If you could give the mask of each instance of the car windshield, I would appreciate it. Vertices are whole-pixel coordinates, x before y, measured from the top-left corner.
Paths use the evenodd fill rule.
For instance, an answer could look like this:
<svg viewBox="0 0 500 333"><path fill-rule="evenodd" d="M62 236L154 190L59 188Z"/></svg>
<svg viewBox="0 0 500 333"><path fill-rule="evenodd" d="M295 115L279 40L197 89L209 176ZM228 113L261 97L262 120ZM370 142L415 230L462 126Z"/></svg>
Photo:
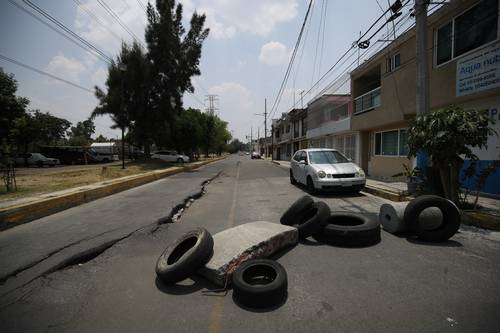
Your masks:
<svg viewBox="0 0 500 333"><path fill-rule="evenodd" d="M32 153L32 157L45 158L46 158L45 156L39 153Z"/></svg>
<svg viewBox="0 0 500 333"><path fill-rule="evenodd" d="M310 164L328 164L345 163L349 162L348 159L338 152L336 151L314 151L309 153Z"/></svg>

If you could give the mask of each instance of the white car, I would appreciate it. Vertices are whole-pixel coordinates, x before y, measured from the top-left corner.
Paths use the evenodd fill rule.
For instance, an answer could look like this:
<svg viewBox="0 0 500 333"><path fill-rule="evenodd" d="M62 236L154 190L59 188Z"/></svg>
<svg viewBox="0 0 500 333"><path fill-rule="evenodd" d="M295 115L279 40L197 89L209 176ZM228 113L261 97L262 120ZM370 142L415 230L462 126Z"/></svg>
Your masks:
<svg viewBox="0 0 500 333"><path fill-rule="evenodd" d="M164 161L169 162L186 163L190 161L190 159L188 156L180 154L174 151L158 151L154 153L153 153L151 157L153 158L160 159Z"/></svg>
<svg viewBox="0 0 500 333"><path fill-rule="evenodd" d="M298 150L294 155L291 161L290 172L290 181L292 184L299 183L306 185L309 192L314 193L318 190L347 190L353 192L358 192L363 189L366 183L365 173L362 168L351 162L350 160L335 149L308 149Z"/></svg>
<svg viewBox="0 0 500 333"><path fill-rule="evenodd" d="M47 165L52 167L56 165L59 165L60 163L59 159L53 158L49 158L39 153L27 153L26 158L27 156L27 161L28 165L35 165L41 167ZM18 166L24 166L25 162L25 155L23 154L18 154L14 159L14 163Z"/></svg>

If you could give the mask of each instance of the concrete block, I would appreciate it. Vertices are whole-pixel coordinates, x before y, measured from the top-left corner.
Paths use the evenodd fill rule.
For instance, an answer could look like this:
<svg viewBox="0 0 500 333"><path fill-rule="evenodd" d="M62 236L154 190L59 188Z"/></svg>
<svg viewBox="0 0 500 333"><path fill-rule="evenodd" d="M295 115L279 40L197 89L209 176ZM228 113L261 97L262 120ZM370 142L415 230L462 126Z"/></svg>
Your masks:
<svg viewBox="0 0 500 333"><path fill-rule="evenodd" d="M250 259L266 258L280 250L298 243L298 230L294 227L263 221L256 221L231 228L218 233L213 236L214 242L214 252L211 259L198 273L217 285L224 286L227 276L228 280L238 265Z"/></svg>
<svg viewBox="0 0 500 333"><path fill-rule="evenodd" d="M390 233L399 233L408 231L407 225L405 224L404 217L404 212L409 202L398 202L400 203L383 204L380 209L379 216L379 220L383 228ZM421 228L431 230L437 228L442 223L443 217L441 211L436 207L430 207L423 210L419 216L419 224Z"/></svg>

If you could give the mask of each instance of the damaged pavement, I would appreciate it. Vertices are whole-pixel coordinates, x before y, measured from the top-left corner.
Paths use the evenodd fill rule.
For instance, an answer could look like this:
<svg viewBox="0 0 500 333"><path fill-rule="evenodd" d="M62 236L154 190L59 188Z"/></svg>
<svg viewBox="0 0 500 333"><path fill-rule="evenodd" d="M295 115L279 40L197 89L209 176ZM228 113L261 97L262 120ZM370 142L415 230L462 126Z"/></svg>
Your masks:
<svg viewBox="0 0 500 333"><path fill-rule="evenodd" d="M194 173L184 173L54 215L31 223L34 229L30 231L29 224L8 230L24 229L31 239L42 239L48 249L39 253L42 245L6 243L5 235L0 236L0 253L12 271L16 258L9 258L19 252L19 267L29 265L57 249L67 246L62 252L85 246L105 237L109 240L127 237L112 244L97 255L74 262L17 287L0 297L0 332L75 331L79 332L98 331L115 332L128 331L223 332L382 331L386 332L407 331L491 331L500 325L500 300L496 291L500 288L500 238L498 233L487 233L464 227L448 242L437 245L424 243L383 232L380 244L365 248L345 248L323 245L311 239L302 240L296 247L288 248L272 257L287 269L289 287L286 302L281 306L268 312L254 312L239 307L231 300L232 290L225 297L216 293L201 293L219 287L197 275L174 286L165 285L156 278L155 263L166 246L182 234L197 227L203 227L213 234L241 224L260 220L278 223L281 215L290 204L304 193L303 189L289 184L288 171L266 161L233 156L207 166ZM346 211L376 213L386 200L363 193L358 195L319 195L314 199L325 201L333 211ZM206 194L192 202L202 182L220 174L206 186ZM99 220L93 204L108 208ZM175 223L155 223L172 212L171 220L178 219ZM27 270L4 282L3 288L22 276ZM20 241L24 232L18 231L14 236ZM121 199L129 202L115 207ZM170 202L170 211L165 209L165 202ZM84 214L89 214L89 220L84 224ZM174 189L183 195L170 195ZM50 257L38 263L44 264Z"/></svg>

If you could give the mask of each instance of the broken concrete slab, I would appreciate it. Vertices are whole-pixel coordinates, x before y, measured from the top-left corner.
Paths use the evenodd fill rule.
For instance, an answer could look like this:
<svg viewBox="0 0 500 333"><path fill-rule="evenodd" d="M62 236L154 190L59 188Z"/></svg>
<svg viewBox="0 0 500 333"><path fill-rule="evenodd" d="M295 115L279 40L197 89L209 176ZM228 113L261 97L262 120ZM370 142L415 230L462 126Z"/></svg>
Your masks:
<svg viewBox="0 0 500 333"><path fill-rule="evenodd" d="M270 222L262 221L258 221L240 225L223 231L213 235L214 245L214 252L212 257L206 265L197 272L217 285L223 287L239 264L250 259L266 258L280 250L298 243L298 232L297 228Z"/></svg>

